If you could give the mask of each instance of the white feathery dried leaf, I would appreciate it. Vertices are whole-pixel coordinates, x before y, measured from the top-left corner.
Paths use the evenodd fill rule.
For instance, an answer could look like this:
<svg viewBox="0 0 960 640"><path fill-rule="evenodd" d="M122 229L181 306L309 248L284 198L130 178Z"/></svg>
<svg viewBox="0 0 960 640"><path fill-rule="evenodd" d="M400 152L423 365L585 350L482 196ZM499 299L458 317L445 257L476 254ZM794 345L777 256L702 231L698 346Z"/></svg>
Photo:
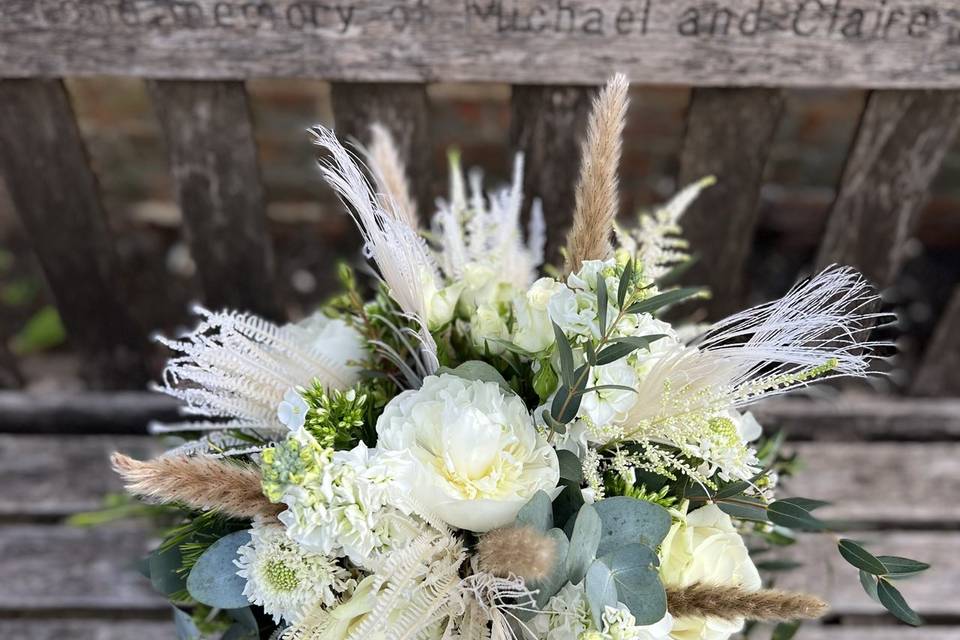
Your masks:
<svg viewBox="0 0 960 640"><path fill-rule="evenodd" d="M416 229L419 225L416 204L412 196L404 164L393 138L388 129L378 122L370 126L371 141L366 153L367 162L377 184L381 206L396 219L405 223L411 228Z"/></svg>
<svg viewBox="0 0 960 640"><path fill-rule="evenodd" d="M162 385L153 385L153 389L183 400L185 414L212 418L216 420L151 426L155 433L190 430L219 431L226 429L281 431L286 429L276 418L277 407L286 391L292 387L305 385L316 379L327 387L342 389L354 384L357 378L356 371L318 351L314 343L315 337L310 330L297 324L277 325L254 315L228 311L215 312L196 306L193 310L203 318L193 331L175 340L157 336L158 341L179 355L169 360L162 374Z"/></svg>
<svg viewBox="0 0 960 640"><path fill-rule="evenodd" d="M605 260L613 254L611 238L619 205L618 167L621 155L622 137L627 112L629 83L625 75L618 73L611 78L595 100L588 122L587 134L582 147L580 173L575 192L575 206L572 224L567 241L566 273L577 272L585 260Z"/></svg>
<svg viewBox="0 0 960 640"><path fill-rule="evenodd" d="M330 157L320 163L322 173L325 179L346 204L363 237L365 255L376 264L380 277L391 295L406 316L420 327L421 352L424 368L431 374L439 367L437 347L426 323L427 313L423 284L423 279L438 279L437 265L424 241L406 220L399 220L385 210L374 193L358 162L329 129L319 126L310 129L315 144L327 150Z"/></svg>

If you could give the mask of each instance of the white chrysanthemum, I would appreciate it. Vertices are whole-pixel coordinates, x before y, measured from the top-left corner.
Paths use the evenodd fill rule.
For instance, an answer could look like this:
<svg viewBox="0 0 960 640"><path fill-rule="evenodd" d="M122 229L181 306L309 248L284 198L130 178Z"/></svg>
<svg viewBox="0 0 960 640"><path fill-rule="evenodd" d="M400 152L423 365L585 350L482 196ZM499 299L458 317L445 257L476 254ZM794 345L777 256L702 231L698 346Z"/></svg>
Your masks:
<svg viewBox="0 0 960 640"><path fill-rule="evenodd" d="M287 537L282 526L255 524L251 532L251 541L238 549L238 559L234 561L238 569L237 574L247 580L243 593L252 603L263 607L276 621L296 622L307 608L320 602L329 607L339 602L341 595L351 590L357 584L349 571L338 565L335 558L322 554L309 552Z"/></svg>
<svg viewBox="0 0 960 640"><path fill-rule="evenodd" d="M478 532L485 531L511 523L520 509L538 490L552 491L560 477L556 452L538 433L522 400L493 382L472 381L448 374L426 377L420 390L403 392L389 402L377 423L378 445L384 451L395 452L403 464L398 477L399 486L426 509L452 526Z"/></svg>
<svg viewBox="0 0 960 640"><path fill-rule="evenodd" d="M361 443L351 451L333 452L328 461L307 484L288 486L281 499L289 508L277 516L287 528L289 537L311 551L339 557L348 557L356 566L373 570L389 552L403 547L421 531L422 525L413 517L397 509L391 497L391 489L394 477L383 460Z"/></svg>

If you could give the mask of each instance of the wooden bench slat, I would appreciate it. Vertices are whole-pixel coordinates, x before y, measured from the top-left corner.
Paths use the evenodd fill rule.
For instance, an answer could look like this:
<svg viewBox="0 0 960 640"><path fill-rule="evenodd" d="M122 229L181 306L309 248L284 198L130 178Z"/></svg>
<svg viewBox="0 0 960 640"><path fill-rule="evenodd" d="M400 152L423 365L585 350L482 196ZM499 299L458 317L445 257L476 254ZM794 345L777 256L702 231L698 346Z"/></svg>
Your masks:
<svg viewBox="0 0 960 640"><path fill-rule="evenodd" d="M954 640L960 636L960 627L952 626L947 627L927 626L916 628L892 623L888 626L817 626L810 624L803 625L797 635L795 640Z"/></svg>
<svg viewBox="0 0 960 640"><path fill-rule="evenodd" d="M820 267L836 263L854 265L881 288L892 282L904 261L906 241L912 232L917 215L928 200L929 188L960 126L960 91L875 91L869 94L852 148L849 153L835 200L832 206L817 260Z"/></svg>
<svg viewBox="0 0 960 640"><path fill-rule="evenodd" d="M70 340L84 355L83 373L98 387L126 388L141 386L146 378L143 358L147 345L128 308L120 298L114 250L98 188L66 89L59 79L47 80L0 80L0 163L14 208L30 238Z"/></svg>
<svg viewBox="0 0 960 640"><path fill-rule="evenodd" d="M172 622L145 620L126 621L89 619L33 620L16 619L12 620L0 620L0 637L11 638L28 638L32 640L169 640L176 637L175 630Z"/></svg>
<svg viewBox="0 0 960 640"><path fill-rule="evenodd" d="M746 267L759 214L758 199L767 160L783 109L784 100L780 91L760 88L736 89L697 88L693 90L687 116L686 129L681 155L677 187L681 188L706 176L715 175L718 183L702 193L680 221L692 251L699 259L684 278L692 284L709 286L713 297L697 304L707 310L709 317L716 319L742 309L745 297Z"/></svg>
<svg viewBox="0 0 960 640"><path fill-rule="evenodd" d="M357 141L364 145L370 142L370 125L380 123L391 133L400 156L404 163L421 222L426 226L433 211L433 186L430 174L430 163L432 156L429 131L429 119L430 107L425 84L415 83L388 84L363 82L333 82L331 86L331 100L333 109L336 132L342 143Z"/></svg>
<svg viewBox="0 0 960 640"><path fill-rule="evenodd" d="M274 256L266 221L265 203L247 94L242 81L204 82L155 80L147 83L166 141L170 166L192 256L197 265L206 305L215 308L226 307L254 312L275 320L283 319L274 284Z"/></svg>
<svg viewBox="0 0 960 640"><path fill-rule="evenodd" d="M921 364L917 371L911 390L914 395L935 396L960 395L960 329L960 286L956 286L948 304L936 327L935 332L927 347Z"/></svg>
<svg viewBox="0 0 960 640"><path fill-rule="evenodd" d="M561 264L559 249L564 246L567 233L571 225L582 140L591 103L592 90L584 87L562 86L513 85L511 89L511 112L510 143L512 151L524 153L524 215L528 217L533 198L541 199L546 224L547 238L545 257L548 263Z"/></svg>
<svg viewBox="0 0 960 640"><path fill-rule="evenodd" d="M101 508L105 494L122 492L122 483L109 467L109 455L115 451L120 451L139 459L149 459L165 450L160 439L140 436L117 437L111 436L75 436L67 438L43 436L0 436L0 486L17 488L0 494L0 516L62 516Z"/></svg>

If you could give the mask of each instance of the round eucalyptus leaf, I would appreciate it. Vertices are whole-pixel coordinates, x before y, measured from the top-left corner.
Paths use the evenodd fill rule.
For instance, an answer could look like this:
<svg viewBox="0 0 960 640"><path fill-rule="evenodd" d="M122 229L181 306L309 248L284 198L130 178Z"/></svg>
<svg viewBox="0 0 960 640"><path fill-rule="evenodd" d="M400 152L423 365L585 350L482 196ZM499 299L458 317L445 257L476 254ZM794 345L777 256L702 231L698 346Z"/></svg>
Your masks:
<svg viewBox="0 0 960 640"><path fill-rule="evenodd" d="M662 619L667 610L666 594L656 569L659 561L655 552L642 544L630 544L619 548L600 558L610 571L610 579L615 584L618 600L627 606L636 619L636 625L652 625Z"/></svg>
<svg viewBox="0 0 960 640"><path fill-rule="evenodd" d="M549 601L568 581L566 566L566 559L569 549L569 541L562 530L555 528L545 532L555 543L556 553L553 568L549 575L542 580L530 581L528 585L531 591L537 590L535 600L538 608L542 609Z"/></svg>
<svg viewBox="0 0 960 640"><path fill-rule="evenodd" d="M595 559L602 532L602 524L599 516L593 506L585 505L580 508L573 528L566 560L566 567L567 577L570 582L576 584L583 580L588 568Z"/></svg>
<svg viewBox="0 0 960 640"><path fill-rule="evenodd" d="M147 557L148 576L154 589L163 595L168 596L183 590L185 586L185 580L177 571L182 565L182 558L178 545L164 551L156 550Z"/></svg>
<svg viewBox="0 0 960 640"><path fill-rule="evenodd" d="M177 640L201 640L201 634L194 621L190 615L174 605L173 609L174 619L174 630Z"/></svg>
<svg viewBox="0 0 960 640"><path fill-rule="evenodd" d="M553 521L552 504L549 496L542 490L536 493L519 511L515 522L520 525L528 525L545 532L549 530L553 527Z"/></svg>
<svg viewBox="0 0 960 640"><path fill-rule="evenodd" d="M245 586L245 579L237 575L237 568L233 561L237 558L237 549L250 541L250 531L233 532L218 540L201 555L187 578L186 587L191 596L199 602L214 607L224 609L238 609L249 606L249 602L242 592Z"/></svg>
<svg viewBox="0 0 960 640"><path fill-rule="evenodd" d="M603 629L602 616L607 607L616 607L618 600L617 589L609 568L600 560L595 560L587 570L584 583L585 595L587 599L595 626L599 629Z"/></svg>
<svg viewBox="0 0 960 640"><path fill-rule="evenodd" d="M626 545L637 543L653 549L661 543L669 531L671 524L671 517L667 510L655 503L624 496L615 496L598 501L594 506L602 522L602 534L597 553L599 557Z"/></svg>

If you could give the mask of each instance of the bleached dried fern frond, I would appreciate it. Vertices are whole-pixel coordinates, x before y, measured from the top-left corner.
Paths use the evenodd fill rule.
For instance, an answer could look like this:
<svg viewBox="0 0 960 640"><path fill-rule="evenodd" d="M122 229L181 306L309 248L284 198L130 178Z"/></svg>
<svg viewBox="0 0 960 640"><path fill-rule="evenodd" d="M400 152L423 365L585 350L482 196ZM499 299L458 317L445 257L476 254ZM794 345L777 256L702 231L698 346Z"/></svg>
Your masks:
<svg viewBox="0 0 960 640"><path fill-rule="evenodd" d="M437 265L425 242L406 220L400 220L384 210L355 158L341 145L332 131L320 126L310 128L315 144L329 151L330 157L321 163L321 171L326 180L346 204L363 237L365 255L373 260L386 287L405 315L421 328L418 334L422 345L421 354L424 368L429 373L435 372L439 366L436 344L427 325L427 311L424 293L424 279L438 281Z"/></svg>
<svg viewBox="0 0 960 640"><path fill-rule="evenodd" d="M618 73L611 78L595 100L588 124L587 135L582 148L580 174L575 193L575 207L572 226L567 239L567 253L565 269L567 273L578 271L584 260L605 260L613 254L613 248L610 240L619 205L618 167L621 155L622 136L627 109L629 83L625 75Z"/></svg>
<svg viewBox="0 0 960 640"><path fill-rule="evenodd" d="M274 517L286 507L271 503L262 493L260 471L253 466L202 457L163 457L148 461L138 461L119 453L114 453L111 458L113 468L123 479L128 492L159 503L180 503L199 510L215 510L236 518Z"/></svg>
<svg viewBox="0 0 960 640"><path fill-rule="evenodd" d="M229 311L213 312L198 306L193 310L203 318L195 329L177 340L157 337L158 341L180 355L169 360L163 372L161 385L153 385L153 389L182 400L185 404L184 413L218 420L152 426L155 432L188 431L222 431L230 429L254 429L260 431L281 431L286 429L276 418L277 407L287 389L318 380L326 386L341 389L354 384L358 378L355 370L319 351L314 344L316 336L305 326L294 324L280 326L254 315Z"/></svg>
<svg viewBox="0 0 960 640"><path fill-rule="evenodd" d="M820 618L827 612L828 606L822 599L809 594L769 589L753 591L731 586L697 583L684 587L667 586L668 609L673 616L713 617L731 621L741 619L754 621L777 622Z"/></svg>
<svg viewBox="0 0 960 640"><path fill-rule="evenodd" d="M377 184L381 206L398 220L404 222L411 228L415 229L419 226L416 204L412 196L404 164L393 138L388 129L379 122L370 126L371 142L366 152L367 163Z"/></svg>

